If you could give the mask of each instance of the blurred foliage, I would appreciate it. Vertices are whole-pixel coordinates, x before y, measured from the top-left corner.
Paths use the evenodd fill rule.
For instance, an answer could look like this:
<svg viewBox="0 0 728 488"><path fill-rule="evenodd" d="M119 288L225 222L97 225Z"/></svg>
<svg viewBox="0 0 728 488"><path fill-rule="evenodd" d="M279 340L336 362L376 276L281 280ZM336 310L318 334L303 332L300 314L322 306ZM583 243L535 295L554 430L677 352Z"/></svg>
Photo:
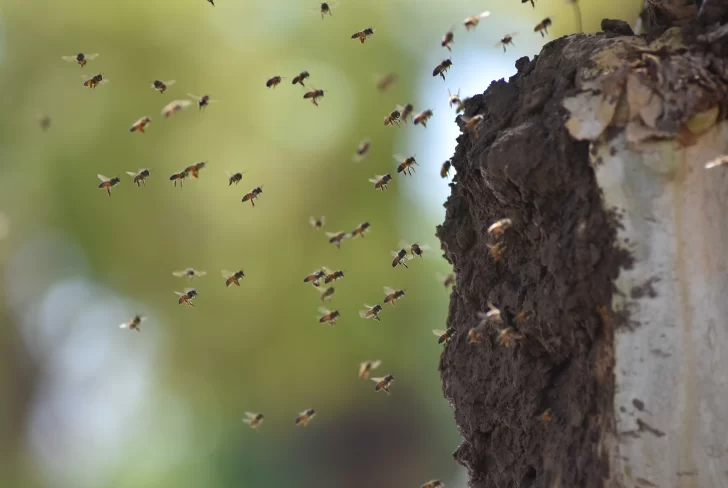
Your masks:
<svg viewBox="0 0 728 488"><path fill-rule="evenodd" d="M433 275L450 269L440 256L432 225L443 217L420 214L417 203L400 199L401 187L416 184L417 178L396 178L387 193L375 193L366 178L394 170L391 154L413 128L394 129L382 126L382 117L425 83L442 82L416 78L447 54L438 44L447 27L488 7L494 14L472 33L456 30L453 71L471 69L456 62L461 49L487 49L489 57L503 54L492 47L509 25L532 26L548 15L554 16L551 39L574 30L573 9L560 1L538 0L535 10L521 2L346 0L325 19L310 11L317 3L286 0L217 1L215 9L204 0L175 0L108 2L6 0L1 7L0 184L0 209L10 221L9 235L0 242L0 267L34 237L57 230L80 247L90 265L89 278L139 305L94 326L112 328L138 311L151 315L140 334L114 330L119 342L133 348L156 328L161 341L153 371L138 371L154 379L149 404L171 395L186 402L192 414L191 438L150 441L169 410L142 406L126 427L127 442L106 482L90 486L362 486L415 486L437 475L454 487L458 470L450 457L459 440L436 373L440 348L429 330L444 327L449 296ZM0 373L0 484L11 486L66 486L49 480L27 446L23 426L31 406L41 398L36 390L44 360L29 357L20 332L20 320L4 299L9 288L23 285L6 280L0 295L0 353L7 363ZM346 271L330 306L343 312L336 327L317 324L318 294L301 279L322 265ZM412 262L409 269L392 269L390 253L400 241L402 218L434 247L424 259ZM639 1L580 2L586 31L596 30L602 17L636 18ZM364 219L372 222L372 232L337 249L307 223L310 215L327 217L326 231L351 230ZM383 359L379 373L396 375L392 397L374 395L372 383L356 379L358 363L366 359ZM406 288L407 296L395 309L385 308L381 323L361 320L356 312L365 304L381 301L383 285ZM178 306L173 292L189 286L170 272L190 266L209 272L193 284L200 290L195 309ZM221 100L200 113L194 106L164 121L161 106L189 92ZM291 86L291 78L304 68L312 74L306 85L326 90L318 108L302 98L303 89ZM167 176L201 159L209 162L198 179L175 189ZM187 452L182 463L154 469L158 446L170 447L181 442ZM537 51L541 38L526 27L507 56L515 61L520 50ZM244 410L264 411L267 421L258 435L239 422ZM242 287L224 288L220 269L245 269ZM97 186L96 173L123 178L110 199ZM83 69L59 58L80 51L102 54ZM296 413L311 406L320 414L305 431L292 425ZM375 74L398 73L397 86L385 94L375 90ZM350 159L360 139L372 138L373 150L366 161L355 164ZM101 72L111 82L94 90L83 89L81 75ZM144 167L153 169L146 187L137 188L125 173ZM265 189L255 208L239 202L243 194L259 184ZM153 118L146 134L129 134L131 123L147 114ZM349 37L370 24L378 30L363 46ZM163 96L149 87L152 79L178 80ZM245 171L241 185L228 187L224 171ZM440 162L418 157L421 172L438 172ZM277 89L265 89L265 80L275 74L288 77ZM450 116L445 99L437 101L436 115ZM50 115L51 127L43 133L36 117ZM67 469L82 472L87 459Z"/></svg>

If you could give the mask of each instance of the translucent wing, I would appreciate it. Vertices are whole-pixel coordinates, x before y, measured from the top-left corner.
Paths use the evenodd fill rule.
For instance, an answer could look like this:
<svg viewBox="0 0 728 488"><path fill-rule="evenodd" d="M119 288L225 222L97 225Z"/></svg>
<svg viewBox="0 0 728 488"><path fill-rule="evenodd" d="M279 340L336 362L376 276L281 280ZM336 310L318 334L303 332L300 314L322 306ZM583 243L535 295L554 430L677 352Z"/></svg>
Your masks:
<svg viewBox="0 0 728 488"><path fill-rule="evenodd" d="M174 85L176 82L176 80L168 80L170 81L165 81L164 84L168 86Z"/></svg>
<svg viewBox="0 0 728 488"><path fill-rule="evenodd" d="M74 56L62 56L61 59L68 62L77 62L77 58L74 54Z"/></svg>
<svg viewBox="0 0 728 488"><path fill-rule="evenodd" d="M476 17L481 18L485 18L491 15L489 11L485 11L481 13Z"/></svg>
<svg viewBox="0 0 728 488"><path fill-rule="evenodd" d="M197 100L201 100L199 99L203 98L197 95L192 94L188 92L187 94L188 96L193 98Z"/></svg>
<svg viewBox="0 0 728 488"><path fill-rule="evenodd" d="M92 54L84 55L84 58L88 61L92 60L99 56L99 53L94 53Z"/></svg>
<svg viewBox="0 0 728 488"><path fill-rule="evenodd" d="M384 290L385 295L390 295L395 293L395 290L385 285Z"/></svg>
<svg viewBox="0 0 728 488"><path fill-rule="evenodd" d="M175 291L174 293L178 296L184 296L187 294L185 293Z"/></svg>
<svg viewBox="0 0 728 488"><path fill-rule="evenodd" d="M423 245L419 245L420 249L424 251L429 250L432 248L429 245L425 244Z"/></svg>
<svg viewBox="0 0 728 488"><path fill-rule="evenodd" d="M339 235L342 232L326 232L327 237L331 238Z"/></svg>
<svg viewBox="0 0 728 488"><path fill-rule="evenodd" d="M432 331L434 335L438 336L439 337L445 334L446 332L445 330L435 329L432 330Z"/></svg>
<svg viewBox="0 0 728 488"><path fill-rule="evenodd" d="M378 368L381 364L382 361L380 360L374 360L376 361L372 361L371 364L370 369L374 369Z"/></svg>
<svg viewBox="0 0 728 488"><path fill-rule="evenodd" d="M373 382L378 383L384 380L386 378L384 377L373 377L371 378L370 378Z"/></svg>
<svg viewBox="0 0 728 488"><path fill-rule="evenodd" d="M184 290L185 294L187 294L193 291L196 291L196 289L192 288L187 288Z"/></svg>
<svg viewBox="0 0 728 488"><path fill-rule="evenodd" d="M360 310L359 313L360 317L364 318L368 318L369 310Z"/></svg>
<svg viewBox="0 0 728 488"><path fill-rule="evenodd" d="M105 84L109 83L110 80L107 78L103 78L102 80L97 83L100 84Z"/></svg>
<svg viewBox="0 0 728 488"><path fill-rule="evenodd" d="M181 271L174 271L172 274L176 277L183 277L187 275L187 270L183 270Z"/></svg>
<svg viewBox="0 0 728 488"><path fill-rule="evenodd" d="M317 225L317 221L312 215L309 220L311 226L316 227Z"/></svg>
<svg viewBox="0 0 728 488"><path fill-rule="evenodd" d="M204 271L195 271L195 276L200 277L204 276L208 273Z"/></svg>
<svg viewBox="0 0 728 488"><path fill-rule="evenodd" d="M102 181L103 182L109 181L110 179L103 175L99 174L97 174L98 179Z"/></svg>
<svg viewBox="0 0 728 488"><path fill-rule="evenodd" d="M258 414L250 412L244 412L245 417L246 417L249 419L253 420L256 418Z"/></svg>
<svg viewBox="0 0 728 488"><path fill-rule="evenodd" d="M131 176L135 177L139 174L134 172L129 172L127 171L126 173Z"/></svg>
<svg viewBox="0 0 728 488"><path fill-rule="evenodd" d="M376 178L371 178L367 180L370 182L373 183L378 183L380 179Z"/></svg>
<svg viewBox="0 0 728 488"><path fill-rule="evenodd" d="M394 257L398 257L399 253L399 251L391 251L390 254Z"/></svg>
<svg viewBox="0 0 728 488"><path fill-rule="evenodd" d="M124 329L130 328L129 327L129 323L123 323L119 325L119 328Z"/></svg>
<svg viewBox="0 0 728 488"><path fill-rule="evenodd" d="M328 275L333 273L333 271L326 267L322 266L321 269L324 273Z"/></svg>
<svg viewBox="0 0 728 488"><path fill-rule="evenodd" d="M322 315L327 315L331 313L331 311L330 310L325 308L326 307L319 307L318 310Z"/></svg>
<svg viewBox="0 0 728 488"><path fill-rule="evenodd" d="M320 220L322 226L325 225L326 219L326 217L321 215Z"/></svg>
<svg viewBox="0 0 728 488"><path fill-rule="evenodd" d="M221 272L222 276L226 279L234 275L234 272L233 272L226 270L222 270Z"/></svg>

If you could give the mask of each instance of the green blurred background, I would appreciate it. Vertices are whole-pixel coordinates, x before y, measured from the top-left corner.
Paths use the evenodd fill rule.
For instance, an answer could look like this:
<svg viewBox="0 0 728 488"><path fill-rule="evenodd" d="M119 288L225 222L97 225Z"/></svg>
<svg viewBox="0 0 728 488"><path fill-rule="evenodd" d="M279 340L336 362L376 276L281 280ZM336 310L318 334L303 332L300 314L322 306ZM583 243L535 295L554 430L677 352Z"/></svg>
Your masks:
<svg viewBox="0 0 728 488"><path fill-rule="evenodd" d="M434 235L449 188L437 173L455 146L454 111L447 106L447 88L467 97L485 89L491 80L512 74L517 57L536 54L544 42L576 30L573 8L559 0L538 0L535 9L520 2L345 0L326 19L313 12L316 2L285 0L218 0L215 9L204 0L173 0L109 2L4 0L0 6L0 367L0 485L16 487L415 487L434 477L464 488L467 475L450 458L459 441L451 410L442 395L437 367L441 348L430 330L444 327L450 294L434 276L450 272ZM318 294L301 279L322 265L346 271L329 306L343 314L335 328L317 323ZM582 2L585 31L596 31L603 16L636 20L639 1ZM399 103L436 111L428 127L384 128L382 118ZM326 215L326 231L350 230L366 219L373 225L364 239L344 242L339 251L307 223L311 216ZM395 175L388 192L375 192L367 178L395 170L394 153L416 154L420 165L412 178ZM407 295L395 308L385 307L381 324L358 317L362 304L380 302L384 285L406 289ZM358 363L368 358L384 361L374 376L392 373L396 378L391 397L374 393L373 382L357 379ZM165 121L159 114L163 105L190 92L221 100L201 113L194 106ZM200 293L194 309L177 305L173 292L189 285L171 274L190 266L209 273L193 283ZM390 267L391 255L402 237L433 247L407 269ZM446 82L431 76L432 68L449 55L439 41L451 25L456 25L453 63ZM167 176L201 159L209 162L198 179L175 189ZM304 68L312 74L306 85L326 90L318 108L302 98L303 90L290 80ZM101 72L111 82L93 91L83 88L80 74ZM240 421L245 410L265 413L265 424L257 434ZM242 287L225 288L220 269L245 269ZM122 177L109 199L97 186L96 173ZM79 51L102 54L84 68L60 60ZM383 94L375 88L376 74L397 73L398 85ZM493 14L468 34L459 22L487 8ZM311 406L319 413L307 429L293 426L295 414ZM140 334L117 328L136 313L148 315ZM351 161L359 141L371 137L373 150L362 163ZM146 187L137 188L124 172L153 168ZM549 14L555 22L547 40L533 32L533 26ZM153 118L146 134L129 134L130 124L146 114ZM254 209L239 199L258 184L265 188ZM349 36L370 25L378 30L363 46ZM149 87L153 79L178 80L163 96ZM511 32L519 32L507 54L494 43ZM246 171L239 186L228 187L225 171ZM272 74L289 77L275 91L264 86ZM49 115L52 127L42 132L37 117Z"/></svg>

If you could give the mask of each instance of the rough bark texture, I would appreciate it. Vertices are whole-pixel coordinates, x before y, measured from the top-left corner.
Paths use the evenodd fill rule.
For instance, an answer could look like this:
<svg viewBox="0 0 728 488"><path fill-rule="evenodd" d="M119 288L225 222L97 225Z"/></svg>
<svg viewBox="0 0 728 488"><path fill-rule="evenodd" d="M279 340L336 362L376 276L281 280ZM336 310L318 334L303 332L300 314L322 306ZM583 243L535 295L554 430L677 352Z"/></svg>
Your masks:
<svg viewBox="0 0 728 488"><path fill-rule="evenodd" d="M699 37L707 31L697 26L684 28L684 40L669 32L661 38L647 39L608 33L572 36L548 43L534 61L524 57L516 62L518 73L507 82L498 81L466 103L465 116L484 115L480 129L461 135L452 163L457 172L447 204L446 221L437 229L445 256L458 272L447 324L457 332L442 354L440 367L445 395L455 408L455 418L464 440L453 456L469 469L472 487L600 487L610 475L610 452L603 443L606 436L614 433L613 282L630 258L616 241L618 214L605 210L589 156L589 140L608 138L610 131L623 130L633 144L670 136L690 143L689 127L704 130L703 115L718 106L709 125L725 113L725 88L715 80L725 79L724 43L700 44ZM525 336L511 348L500 346L495 339L499 329L509 326ZM504 324L479 324L478 311L487 311L489 302L501 310ZM488 226L501 218L510 218L514 224L500 239L488 235ZM474 327L484 337L480 344L470 344L467 333Z"/></svg>

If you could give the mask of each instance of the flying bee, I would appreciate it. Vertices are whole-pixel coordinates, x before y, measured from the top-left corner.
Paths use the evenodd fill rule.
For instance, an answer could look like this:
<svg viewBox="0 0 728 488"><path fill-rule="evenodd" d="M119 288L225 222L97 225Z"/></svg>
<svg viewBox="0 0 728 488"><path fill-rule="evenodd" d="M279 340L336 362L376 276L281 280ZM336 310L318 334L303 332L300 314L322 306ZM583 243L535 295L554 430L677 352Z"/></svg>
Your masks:
<svg viewBox="0 0 728 488"><path fill-rule="evenodd" d="M374 361L365 361L360 363L359 372L359 378L364 379L368 379L371 371L377 368L381 365L381 360L376 360Z"/></svg>
<svg viewBox="0 0 728 488"><path fill-rule="evenodd" d="M191 307L195 307L192 301L197 295L196 289L189 288L182 292L174 292L178 297L178 304L186 304Z"/></svg>
<svg viewBox="0 0 728 488"><path fill-rule="evenodd" d="M374 33L376 29L371 27L368 27L361 31L357 32L351 36L351 39L358 39L362 45L369 37L373 36Z"/></svg>
<svg viewBox="0 0 728 488"><path fill-rule="evenodd" d="M89 54L87 55L83 53L78 53L77 55L71 56L64 56L60 57L65 61L70 62L75 62L79 64L82 68L86 65L88 61L95 59L100 53Z"/></svg>
<svg viewBox="0 0 728 488"><path fill-rule="evenodd" d="M427 121L433 116L433 112L430 108L426 110L421 112L415 115L413 119L414 125L422 124L426 128Z"/></svg>
<svg viewBox="0 0 728 488"><path fill-rule="evenodd" d="M277 75L272 77L266 81L266 87L270 88L274 88L281 83L282 79L285 79L282 77Z"/></svg>
<svg viewBox="0 0 728 488"><path fill-rule="evenodd" d="M130 132L137 132L144 133L145 131L146 126L151 122L151 118L149 116L145 116L136 121L130 128Z"/></svg>
<svg viewBox="0 0 728 488"><path fill-rule="evenodd" d="M382 310L382 306L379 304L373 306L365 304L366 310L359 310L359 314L362 318L367 319L373 318L375 320L379 322L380 321L379 314Z"/></svg>
<svg viewBox="0 0 728 488"><path fill-rule="evenodd" d="M133 183L137 184L138 188L141 184L145 185L145 181L150 175L150 170L145 168L146 169L141 169L137 172L127 172L127 174L133 177Z"/></svg>
<svg viewBox="0 0 728 488"><path fill-rule="evenodd" d="M238 172L234 173L226 172L227 178L228 176L229 186L233 184L238 184L242 179L243 173L245 172Z"/></svg>
<svg viewBox="0 0 728 488"><path fill-rule="evenodd" d="M327 232L326 235L329 239L329 243L334 244L339 248L340 248L341 244L342 241L347 238L349 234L346 232L334 232L336 233Z"/></svg>
<svg viewBox="0 0 728 488"><path fill-rule="evenodd" d="M376 383L375 388L375 392L384 391L389 395L390 391L389 389L394 379L393 375L390 374L384 377L374 378L370 379Z"/></svg>
<svg viewBox="0 0 728 488"><path fill-rule="evenodd" d="M333 287L330 287L326 288L320 288L316 290L320 293L321 302L325 302L327 300L331 299L335 293L335 289Z"/></svg>
<svg viewBox="0 0 728 488"><path fill-rule="evenodd" d="M451 273L446 276L445 276L440 273L436 273L437 280L444 284L445 289L454 286L456 281L456 277L455 273Z"/></svg>
<svg viewBox="0 0 728 488"><path fill-rule="evenodd" d="M242 269L235 272L231 272L226 270L222 270L221 273L225 280L225 284L227 288L228 287L233 284L239 287L240 286L240 282L245 276L244 272Z"/></svg>
<svg viewBox="0 0 728 488"><path fill-rule="evenodd" d="M489 322L502 323L503 321L501 311L491 303L488 303L489 312L477 312L477 317L481 320L480 324L485 324Z"/></svg>
<svg viewBox="0 0 728 488"><path fill-rule="evenodd" d="M433 76L434 77L439 75L440 76L445 80L445 78L444 73L447 72L452 65L452 63L451 59L446 59L441 62L433 71L432 77Z"/></svg>
<svg viewBox="0 0 728 488"><path fill-rule="evenodd" d="M187 277L190 281L197 277L202 277L208 274L204 271L198 271L192 268L187 268L180 271L174 271L172 274L176 277Z"/></svg>
<svg viewBox="0 0 728 488"><path fill-rule="evenodd" d="M303 95L304 100L305 99L311 99L312 103L316 106L318 106L318 99L324 96L324 92L323 90L319 90L314 88Z"/></svg>
<svg viewBox="0 0 728 488"><path fill-rule="evenodd" d="M463 115L462 118L463 122L465 122L464 131L469 132L473 131L477 134L479 126L483 122L484 116L481 114L470 117Z"/></svg>
<svg viewBox="0 0 728 488"><path fill-rule="evenodd" d="M321 307L318 311L323 315L319 319L319 323L327 323L333 327L340 316L339 310L331 311L325 308Z"/></svg>
<svg viewBox="0 0 728 488"><path fill-rule="evenodd" d="M401 298L405 296L404 290L395 290L392 288L384 286L384 290L385 296L383 301L385 304L390 302L393 307L396 305L396 301Z"/></svg>
<svg viewBox="0 0 728 488"><path fill-rule="evenodd" d="M471 344L481 344L482 339L481 336L480 331L477 330L477 328L471 328L468 333L467 338L468 336L468 342Z"/></svg>
<svg viewBox="0 0 728 488"><path fill-rule="evenodd" d="M304 87L305 87L304 80L310 77L310 75L308 71L303 71L293 78L292 83L293 85L298 84L299 84Z"/></svg>
<svg viewBox="0 0 728 488"><path fill-rule="evenodd" d="M388 73L377 77L376 83L377 89L381 92L386 91L394 86L397 80L397 75L394 73Z"/></svg>
<svg viewBox="0 0 728 488"><path fill-rule="evenodd" d="M368 180L369 182L374 183L374 188L383 191L387 189L387 185L392 178L390 173L385 174L387 175L375 175L375 177Z"/></svg>
<svg viewBox="0 0 728 488"><path fill-rule="evenodd" d="M188 174L185 170L181 172L172 174L169 178L169 180L174 182L174 183L175 188L178 180L180 183L181 188L183 184L183 181L187 178Z"/></svg>
<svg viewBox="0 0 728 488"><path fill-rule="evenodd" d="M451 45L453 44L454 40L454 26L451 26L450 28L442 38L441 42L441 46L448 49L451 53Z"/></svg>
<svg viewBox="0 0 728 488"><path fill-rule="evenodd" d="M110 198L111 194L110 189L120 183L120 178L118 177L108 178L98 173L97 177L101 182L97 188L106 189L108 195Z"/></svg>
<svg viewBox="0 0 728 488"><path fill-rule="evenodd" d="M505 54L506 50L506 45L510 45L515 47L515 44L513 42L513 36L517 35L517 31L513 33L507 34L501 38L501 40L497 43L496 43L494 47L497 47L502 46Z"/></svg>
<svg viewBox="0 0 728 488"><path fill-rule="evenodd" d="M119 325L119 328L124 329L135 330L140 332L140 324L145 318L144 316L137 314L131 321Z"/></svg>
<svg viewBox="0 0 728 488"><path fill-rule="evenodd" d="M724 155L719 157L712 160L705 164L705 169L711 169L717 167L724 166L728 166L728 155Z"/></svg>
<svg viewBox="0 0 728 488"><path fill-rule="evenodd" d="M320 6L312 10L313 12L320 13L322 20L326 14L332 16L331 10L339 5L340 2L325 2L320 4Z"/></svg>
<svg viewBox="0 0 728 488"><path fill-rule="evenodd" d="M443 163L441 167L440 174L441 178L446 178L449 176L449 172L451 168L451 161L448 160Z"/></svg>
<svg viewBox="0 0 728 488"><path fill-rule="evenodd" d="M249 425L252 429L256 429L260 427L263 423L264 419L264 415L263 414L248 412L244 412L245 418L242 419L243 422Z"/></svg>
<svg viewBox="0 0 728 488"><path fill-rule="evenodd" d="M540 419L543 423L546 423L551 421L552 419L551 410L552 409L548 408L541 414Z"/></svg>
<svg viewBox="0 0 728 488"><path fill-rule="evenodd" d="M523 339L524 336L511 327L507 327L499 331L497 338L499 344L504 347L508 348L512 346L514 342Z"/></svg>
<svg viewBox="0 0 728 488"><path fill-rule="evenodd" d="M407 118L410 117L414 110L414 108L412 104L408 103L403 106L399 105L396 106L397 110L400 114L400 120L406 123L407 123Z"/></svg>
<svg viewBox="0 0 728 488"><path fill-rule="evenodd" d="M547 17L541 21L534 29L534 32L539 32L542 36L543 37L548 34L548 29L552 24L552 17Z"/></svg>
<svg viewBox="0 0 728 488"><path fill-rule="evenodd" d="M512 225L511 219L505 218L497 221L488 227L487 232L492 236L497 238L502 236Z"/></svg>
<svg viewBox="0 0 728 488"><path fill-rule="evenodd" d="M399 242L401 247L405 249L409 248L409 251L412 257L417 256L422 257L424 256L424 252L430 249L430 246L426 245L422 245L415 243L410 244L403 240Z"/></svg>
<svg viewBox="0 0 728 488"><path fill-rule="evenodd" d="M481 13L464 19L463 24L468 32L469 31L477 26L482 18L486 18L490 15L490 11L485 11Z"/></svg>
<svg viewBox="0 0 728 488"><path fill-rule="evenodd" d="M312 215L309 220L310 225L315 229L318 230L322 229L325 224L325 216L322 216L318 218L314 218Z"/></svg>
<svg viewBox="0 0 728 488"><path fill-rule="evenodd" d="M464 103L459 96L460 90L455 94L452 94L448 88L448 96L450 109L454 107L452 106L457 106L456 113L458 113L464 109Z"/></svg>
<svg viewBox="0 0 728 488"><path fill-rule="evenodd" d="M498 243L489 247L489 253L494 261L497 262L501 260L506 250L505 244L501 242Z"/></svg>
<svg viewBox="0 0 728 488"><path fill-rule="evenodd" d="M311 408L303 411L297 415L295 421L295 425L303 425L305 428L312 419L313 419L316 414L315 410Z"/></svg>
<svg viewBox="0 0 728 488"><path fill-rule="evenodd" d="M185 168L184 172L189 175L190 175L196 179L198 179L199 173L202 169L206 167L206 163L207 162L203 161L201 162L197 162Z"/></svg>
<svg viewBox="0 0 728 488"><path fill-rule="evenodd" d="M188 93L188 96L194 99L197 99L198 103L198 109L201 110L208 106L210 104L219 102L219 100L212 100L209 95L198 96L190 93Z"/></svg>
<svg viewBox="0 0 728 488"><path fill-rule="evenodd" d="M175 84L176 80L163 81L159 80L154 80L152 83L151 87L156 90L157 90L161 93L159 94L164 94L168 87Z"/></svg>
<svg viewBox="0 0 728 488"><path fill-rule="evenodd" d="M259 198L259 197L262 192L262 185L251 190L250 192L243 196L242 201L243 202L245 202L250 201L253 207L255 206L254 201L255 199Z"/></svg>
<svg viewBox="0 0 728 488"><path fill-rule="evenodd" d="M356 154L354 156L354 162L358 162L362 160L366 157L369 152L371 148L371 141L368 139L364 139L366 140L361 141L358 146L356 150Z"/></svg>
<svg viewBox="0 0 728 488"><path fill-rule="evenodd" d="M209 4L210 3L213 7L215 6L214 1L215 0L207 0Z"/></svg>
<svg viewBox="0 0 728 488"><path fill-rule="evenodd" d="M184 109L192 105L192 103L188 100L174 100L163 107L162 112L161 110L162 115L166 118L170 117L171 115Z"/></svg>
<svg viewBox="0 0 728 488"><path fill-rule="evenodd" d="M521 0L523 5L524 4L529 2L531 3L533 8L535 9L535 0Z"/></svg>
<svg viewBox="0 0 728 488"><path fill-rule="evenodd" d="M88 87L94 89L99 85L109 83L109 81L106 77L105 79L102 74L98 74L89 78L87 75L81 75L85 80L82 86Z"/></svg>
<svg viewBox="0 0 728 488"><path fill-rule="evenodd" d="M407 269L406 261L413 258L409 255L408 256L408 251L404 248L397 251L391 251L391 255L393 256L392 267L396 267L398 265L402 265Z"/></svg>
<svg viewBox="0 0 728 488"><path fill-rule="evenodd" d="M322 270L324 273L324 283L327 284L338 280L344 277L344 273L343 270L332 271L325 267L323 267Z"/></svg>
<svg viewBox="0 0 728 488"><path fill-rule="evenodd" d="M38 116L38 122L41 128L44 132L48 130L50 128L51 124L51 120L50 116L46 115L41 115L43 116Z"/></svg>
<svg viewBox="0 0 728 488"><path fill-rule="evenodd" d="M326 272L323 270L317 270L304 278L303 283L312 283L313 286L318 287L320 284L320 279L326 276Z"/></svg>
<svg viewBox="0 0 728 488"><path fill-rule="evenodd" d="M402 173L404 175L410 175L414 170L414 165L418 164L414 156L406 157L408 158L403 158L398 155L392 157L394 157L399 163L397 170L398 173Z"/></svg>
<svg viewBox="0 0 728 488"><path fill-rule="evenodd" d="M420 488L444 488L445 485L440 481L438 480L431 480L421 486Z"/></svg>
<svg viewBox="0 0 728 488"><path fill-rule="evenodd" d="M391 125L389 126L396 124L399 128L400 124L399 121L401 114L399 110L395 109L387 115L384 119L384 125L386 126Z"/></svg>
<svg viewBox="0 0 728 488"><path fill-rule="evenodd" d="M432 331L434 335L438 336L438 344L445 344L449 343L455 333L455 328L450 327L446 330L433 329Z"/></svg>
<svg viewBox="0 0 728 488"><path fill-rule="evenodd" d="M357 237L362 237L363 239L364 234L369 231L370 227L370 222L366 221L361 223L351 232L351 238L353 239Z"/></svg>

